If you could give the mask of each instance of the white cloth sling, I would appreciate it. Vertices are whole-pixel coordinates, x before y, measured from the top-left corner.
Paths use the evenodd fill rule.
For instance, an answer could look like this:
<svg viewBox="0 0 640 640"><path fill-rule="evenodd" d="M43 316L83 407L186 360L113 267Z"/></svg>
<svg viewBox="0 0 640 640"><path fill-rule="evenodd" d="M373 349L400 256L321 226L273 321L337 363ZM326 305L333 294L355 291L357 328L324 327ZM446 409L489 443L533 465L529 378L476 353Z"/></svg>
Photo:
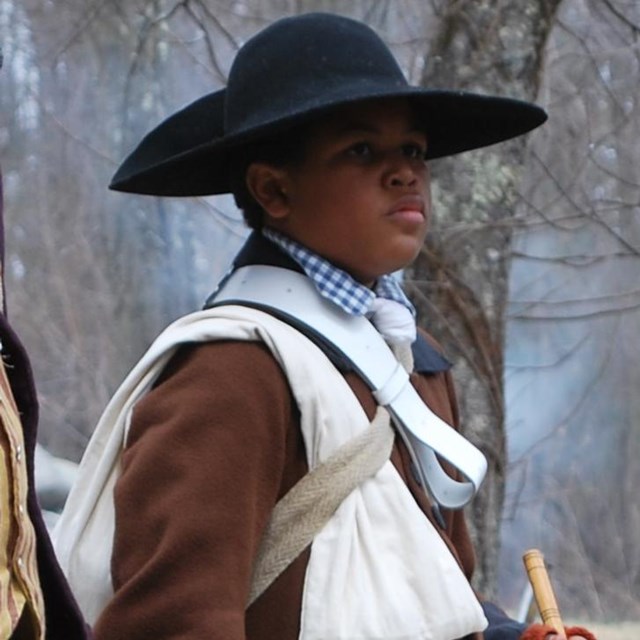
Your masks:
<svg viewBox="0 0 640 640"><path fill-rule="evenodd" d="M314 540L305 579L300 636L301 640L453 640L485 627L486 623L480 606L467 581L439 534L424 516L392 464L387 461L380 471L350 494ZM110 563L114 526L113 492L133 405L148 391L180 343L223 339L264 341L284 370L302 415L301 426L310 470L326 459L331 453L370 425L361 407L346 382L322 352L297 331L265 313L241 307L227 306L183 317L162 333L116 392L100 420L80 466L79 474L54 533L54 543L62 567L89 622L93 623L112 594Z"/></svg>

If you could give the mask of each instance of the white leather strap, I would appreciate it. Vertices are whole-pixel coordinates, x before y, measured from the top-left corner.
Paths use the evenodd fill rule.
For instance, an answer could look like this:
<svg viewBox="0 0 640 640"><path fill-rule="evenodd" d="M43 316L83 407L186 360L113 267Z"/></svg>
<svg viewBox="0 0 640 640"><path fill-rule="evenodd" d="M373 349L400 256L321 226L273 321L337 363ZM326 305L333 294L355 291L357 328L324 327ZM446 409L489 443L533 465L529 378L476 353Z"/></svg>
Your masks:
<svg viewBox="0 0 640 640"><path fill-rule="evenodd" d="M486 473L487 465L484 455L474 446L437 416L426 406L410 383L407 375L398 371L398 362L391 350L370 322L364 317L350 315L320 295L306 276L284 268L260 265L238 268L224 283L213 299L213 304L245 304L279 312L280 316L288 316L305 325L337 347L351 362L355 369L372 390L376 399L388 409L413 458L425 487L436 502L449 509L462 508L473 498ZM459 482L450 477L441 466L436 454L442 457L462 473L467 480Z"/></svg>
<svg viewBox="0 0 640 640"><path fill-rule="evenodd" d="M409 379L409 374L402 365L398 362L396 367L389 379L385 382L383 386L378 389L374 389L373 394L378 404L385 406L389 405L400 393L405 386L406 386Z"/></svg>

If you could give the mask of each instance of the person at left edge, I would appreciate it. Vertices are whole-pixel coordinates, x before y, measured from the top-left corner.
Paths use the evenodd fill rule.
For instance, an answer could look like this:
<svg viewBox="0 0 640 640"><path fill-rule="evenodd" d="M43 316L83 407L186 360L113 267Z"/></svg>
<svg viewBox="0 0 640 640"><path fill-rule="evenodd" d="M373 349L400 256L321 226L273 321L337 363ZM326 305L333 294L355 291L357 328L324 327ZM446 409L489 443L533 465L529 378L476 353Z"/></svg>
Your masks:
<svg viewBox="0 0 640 640"><path fill-rule="evenodd" d="M38 415L38 406L32 371L26 351L8 320L4 290L4 233L2 203L2 182L0 174L0 338L0 629L0 640L84 640L90 638L90 631L84 621L56 559L37 499L34 480L34 460Z"/></svg>

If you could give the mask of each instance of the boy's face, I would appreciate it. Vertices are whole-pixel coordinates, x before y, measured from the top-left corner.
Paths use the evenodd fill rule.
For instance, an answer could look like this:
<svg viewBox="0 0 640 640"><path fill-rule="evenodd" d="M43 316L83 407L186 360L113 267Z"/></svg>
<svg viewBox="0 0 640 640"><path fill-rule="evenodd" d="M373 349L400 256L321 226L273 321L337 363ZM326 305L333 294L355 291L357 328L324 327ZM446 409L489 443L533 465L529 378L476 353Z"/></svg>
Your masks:
<svg viewBox="0 0 640 640"><path fill-rule="evenodd" d="M430 177L424 158L427 146L426 136L417 126L408 103L401 99L374 101L340 108L312 127L306 145L305 159L299 166L273 169L270 188L262 190L271 196L258 198L266 211L265 224L286 234L348 272L360 282L370 285L380 276L403 268L413 261L424 242L430 215Z"/></svg>

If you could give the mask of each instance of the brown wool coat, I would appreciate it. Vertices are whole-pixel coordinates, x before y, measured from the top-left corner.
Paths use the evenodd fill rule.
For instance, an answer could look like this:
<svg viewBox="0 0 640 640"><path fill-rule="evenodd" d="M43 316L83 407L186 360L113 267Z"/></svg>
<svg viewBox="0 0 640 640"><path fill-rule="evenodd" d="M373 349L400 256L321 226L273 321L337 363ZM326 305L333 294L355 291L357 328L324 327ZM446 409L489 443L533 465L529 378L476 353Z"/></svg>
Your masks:
<svg viewBox="0 0 640 640"><path fill-rule="evenodd" d="M116 488L116 533L112 566L115 595L94 628L97 640L166 639L211 640L297 640L303 580L308 559L307 549L245 613L245 605L250 583L252 564L262 533L275 503L308 471L297 409L282 371L263 344L224 341L184 347L173 360L157 385L135 409L121 477ZM459 420L449 372L426 375L412 374L412 382L432 410L452 425ZM462 511L444 513L447 529L442 534L469 577L475 560ZM398 438L391 459L429 519L432 512L410 469L408 453ZM370 418L375 414L375 401L363 382L351 373L346 378Z"/></svg>

